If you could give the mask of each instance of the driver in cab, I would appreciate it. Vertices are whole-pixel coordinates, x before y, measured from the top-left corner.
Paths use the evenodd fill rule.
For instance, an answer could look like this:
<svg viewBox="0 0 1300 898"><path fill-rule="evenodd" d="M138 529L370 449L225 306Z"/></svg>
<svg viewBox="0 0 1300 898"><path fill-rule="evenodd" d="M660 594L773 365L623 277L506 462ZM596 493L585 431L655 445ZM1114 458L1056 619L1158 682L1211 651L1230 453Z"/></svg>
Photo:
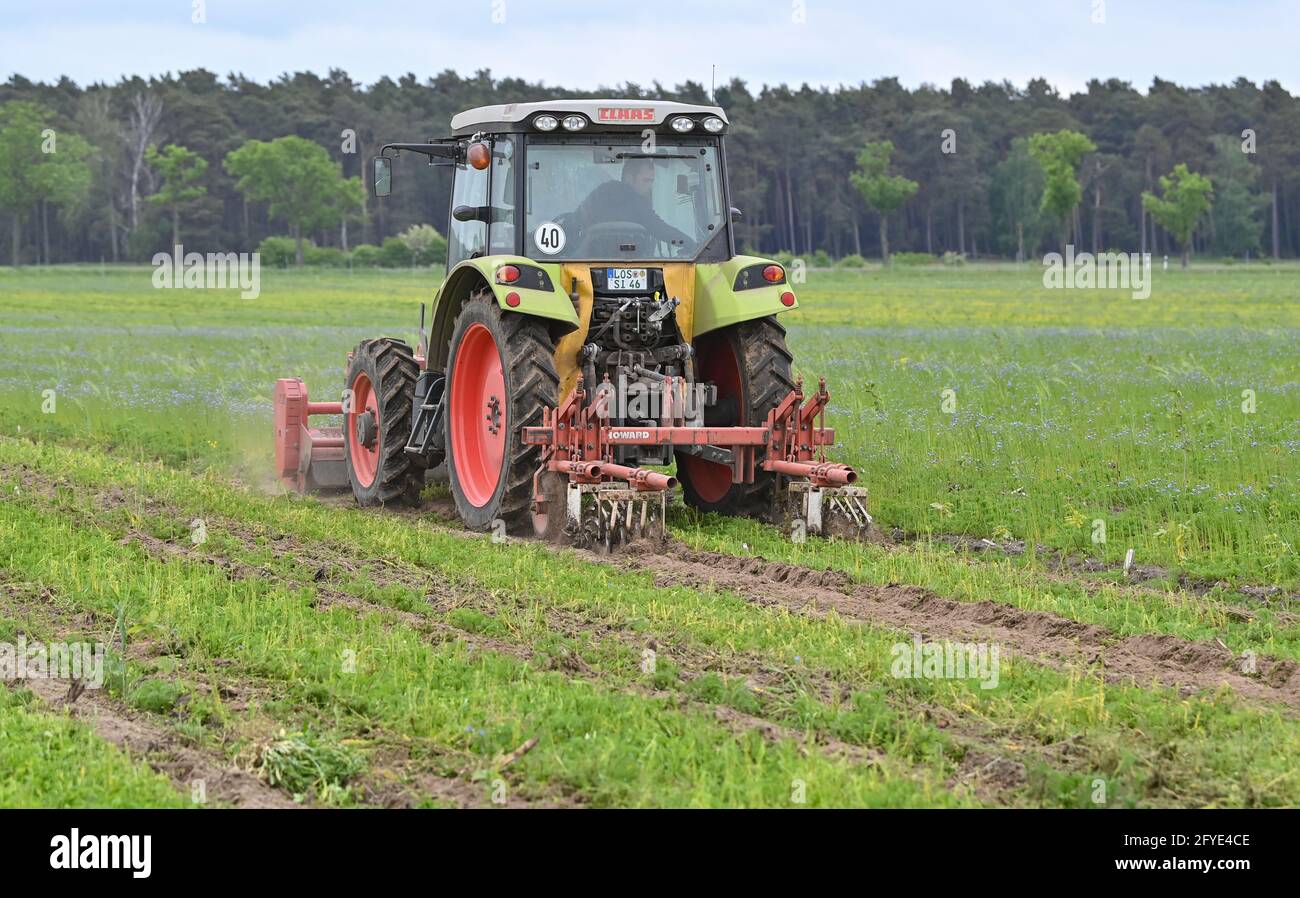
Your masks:
<svg viewBox="0 0 1300 898"><path fill-rule="evenodd" d="M689 247L695 243L694 239L670 225L655 212L652 203L656 166L653 159L646 157L625 158L620 180L610 180L596 187L578 207L576 217L582 228L613 222L630 222L645 228L653 238L680 247Z"/></svg>

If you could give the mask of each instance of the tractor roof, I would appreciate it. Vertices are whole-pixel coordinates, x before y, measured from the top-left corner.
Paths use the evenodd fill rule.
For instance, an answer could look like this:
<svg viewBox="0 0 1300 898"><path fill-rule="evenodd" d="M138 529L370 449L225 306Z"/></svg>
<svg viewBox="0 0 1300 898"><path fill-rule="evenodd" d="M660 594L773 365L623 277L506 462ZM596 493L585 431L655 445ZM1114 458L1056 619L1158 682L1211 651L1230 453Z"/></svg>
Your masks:
<svg viewBox="0 0 1300 898"><path fill-rule="evenodd" d="M482 131L494 132L531 130L530 123L539 114L548 113L559 118L572 114L582 115L590 121L589 131L620 131L662 126L672 117L687 116L696 119L713 116L727 123L726 113L720 107L658 100L583 98L507 104L480 107L460 112L451 118L451 131L457 136Z"/></svg>

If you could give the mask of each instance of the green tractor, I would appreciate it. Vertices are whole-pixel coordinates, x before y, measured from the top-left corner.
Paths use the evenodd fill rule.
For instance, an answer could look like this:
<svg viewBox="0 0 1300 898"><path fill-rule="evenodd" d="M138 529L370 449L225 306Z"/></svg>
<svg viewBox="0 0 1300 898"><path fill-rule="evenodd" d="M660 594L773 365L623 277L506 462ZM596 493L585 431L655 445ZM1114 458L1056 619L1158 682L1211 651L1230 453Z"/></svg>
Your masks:
<svg viewBox="0 0 1300 898"><path fill-rule="evenodd" d="M798 306L782 265L736 252L725 156L726 116L721 108L659 101L579 99L487 106L455 115L447 138L385 145L372 161L374 194L382 199L393 190L393 158L412 153L454 170L446 272L416 348L391 337L363 341L350 355L342 402L311 403L300 379L282 379L276 386L277 461L281 478L296 490L350 487L362 506L417 501L427 470L445 463L457 512L466 526L606 543L662 528L667 492L680 483L686 503L701 510L784 519L803 532L820 533L833 523L864 529L871 521L854 470L824 458L835 434L825 426L826 387L806 397L791 373L792 358L776 315ZM312 427L310 415L343 415L342 428Z"/></svg>

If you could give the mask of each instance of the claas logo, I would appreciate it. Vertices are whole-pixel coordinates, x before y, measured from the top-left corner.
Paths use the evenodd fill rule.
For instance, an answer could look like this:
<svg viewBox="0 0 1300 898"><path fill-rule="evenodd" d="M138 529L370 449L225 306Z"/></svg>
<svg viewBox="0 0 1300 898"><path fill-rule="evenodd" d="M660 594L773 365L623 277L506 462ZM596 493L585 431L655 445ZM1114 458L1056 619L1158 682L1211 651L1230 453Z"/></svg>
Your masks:
<svg viewBox="0 0 1300 898"><path fill-rule="evenodd" d="M652 122L656 116L653 107L600 107L598 111L598 120L604 122Z"/></svg>

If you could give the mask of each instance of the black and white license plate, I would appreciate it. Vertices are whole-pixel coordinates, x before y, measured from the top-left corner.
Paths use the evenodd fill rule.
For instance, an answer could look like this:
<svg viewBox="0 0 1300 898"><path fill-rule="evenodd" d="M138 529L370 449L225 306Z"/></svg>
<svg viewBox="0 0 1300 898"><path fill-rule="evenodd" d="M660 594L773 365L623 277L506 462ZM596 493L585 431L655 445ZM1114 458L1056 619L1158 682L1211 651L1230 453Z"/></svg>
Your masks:
<svg viewBox="0 0 1300 898"><path fill-rule="evenodd" d="M606 289L622 291L641 290L648 290L648 270L644 268L606 268Z"/></svg>

